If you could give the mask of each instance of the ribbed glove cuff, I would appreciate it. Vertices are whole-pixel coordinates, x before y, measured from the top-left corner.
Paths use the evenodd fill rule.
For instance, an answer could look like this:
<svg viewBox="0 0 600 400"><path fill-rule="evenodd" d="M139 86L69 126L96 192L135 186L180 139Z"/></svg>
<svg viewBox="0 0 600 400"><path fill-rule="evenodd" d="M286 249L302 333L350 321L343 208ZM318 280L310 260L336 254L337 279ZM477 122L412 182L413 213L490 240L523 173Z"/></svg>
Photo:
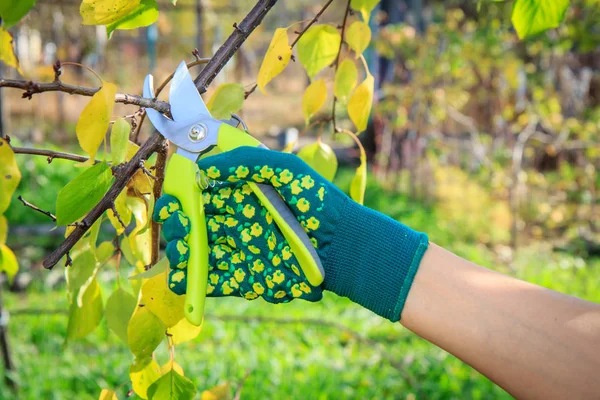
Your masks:
<svg viewBox="0 0 600 400"><path fill-rule="evenodd" d="M323 260L326 272L324 288L342 296L346 297L383 317L395 322L400 320L401 314L415 275L428 244L428 238L426 234L415 231L385 215L358 204L348 199L341 215L343 216L334 239Z"/></svg>

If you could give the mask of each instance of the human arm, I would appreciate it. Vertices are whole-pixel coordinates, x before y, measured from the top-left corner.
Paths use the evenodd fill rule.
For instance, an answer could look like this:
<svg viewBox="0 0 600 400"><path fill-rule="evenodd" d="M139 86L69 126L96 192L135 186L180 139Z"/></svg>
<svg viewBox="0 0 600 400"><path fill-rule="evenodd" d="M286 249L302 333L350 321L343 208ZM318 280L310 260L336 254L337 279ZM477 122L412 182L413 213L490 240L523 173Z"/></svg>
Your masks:
<svg viewBox="0 0 600 400"><path fill-rule="evenodd" d="M459 358L519 399L589 399L600 398L600 305L563 294L486 269L463 259L432 243L424 255L407 298L400 322L408 329Z"/></svg>

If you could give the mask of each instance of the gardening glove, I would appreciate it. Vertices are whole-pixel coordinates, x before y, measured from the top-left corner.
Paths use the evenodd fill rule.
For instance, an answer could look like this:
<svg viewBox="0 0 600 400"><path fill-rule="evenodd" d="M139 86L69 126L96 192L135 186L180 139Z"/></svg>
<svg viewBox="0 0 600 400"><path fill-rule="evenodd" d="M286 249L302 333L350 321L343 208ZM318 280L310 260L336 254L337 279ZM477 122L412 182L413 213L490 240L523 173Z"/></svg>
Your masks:
<svg viewBox="0 0 600 400"><path fill-rule="evenodd" d="M309 235L324 268L325 276L322 288L346 297L380 315L394 322L399 320L413 280L428 243L427 235L417 232L398 222L380 213L358 204L311 168L295 155L248 147L241 147L231 151L199 160L198 165L208 178L232 183L248 181L271 184L283 198Z"/></svg>
<svg viewBox="0 0 600 400"><path fill-rule="evenodd" d="M260 297L272 303L288 302L296 297L311 301L319 301L322 297L322 288L310 285L285 239L269 212L261 205L248 184L243 182L233 183L226 182L214 187L210 186L203 192L209 247L209 269L207 291L208 297L237 296L251 300ZM190 229L190 220L181 210L180 202L172 195L164 195L156 203L153 216L154 220L163 224L163 234L168 243L166 247L166 253L171 269L169 274L168 285L175 294L185 294L187 282L187 263L191 249L187 242Z"/></svg>

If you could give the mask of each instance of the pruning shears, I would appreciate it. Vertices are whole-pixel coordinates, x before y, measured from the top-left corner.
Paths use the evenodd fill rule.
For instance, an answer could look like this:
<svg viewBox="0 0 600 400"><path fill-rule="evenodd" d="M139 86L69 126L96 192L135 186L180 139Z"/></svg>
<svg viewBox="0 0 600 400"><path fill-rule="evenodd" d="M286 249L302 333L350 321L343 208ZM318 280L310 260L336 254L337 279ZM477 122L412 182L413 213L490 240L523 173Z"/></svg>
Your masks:
<svg viewBox="0 0 600 400"><path fill-rule="evenodd" d="M146 108L147 115L154 126L162 135L177 146L177 152L172 155L167 165L163 189L165 193L178 198L185 214L190 218L191 229L188 241L191 250L187 268L187 280L186 297L184 313L189 322L196 326L202 325L208 277L209 248L202 194L201 177L196 162L202 155L215 147L222 152L228 151L241 146L266 146L248 133L230 125L235 120L225 121L217 120L212 117L198 91L188 70L186 63L182 62L178 67L170 85L169 100L172 119L151 108ZM272 186L248 182L250 187L270 213L289 244L310 284L317 286L323 282L324 272L319 258L306 233L286 204ZM145 98L154 98L153 77L150 73L145 79L143 94Z"/></svg>

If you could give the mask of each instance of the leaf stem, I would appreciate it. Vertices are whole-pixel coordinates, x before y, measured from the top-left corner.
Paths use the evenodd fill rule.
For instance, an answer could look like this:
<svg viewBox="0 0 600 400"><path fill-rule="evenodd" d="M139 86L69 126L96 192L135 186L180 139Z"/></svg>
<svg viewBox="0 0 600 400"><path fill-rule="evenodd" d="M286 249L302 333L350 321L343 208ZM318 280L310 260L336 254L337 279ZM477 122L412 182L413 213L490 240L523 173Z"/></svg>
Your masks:
<svg viewBox="0 0 600 400"><path fill-rule="evenodd" d="M347 18L349 14L351 0L347 0L347 2L341 29L341 38L336 59L334 63L335 75L337 72L339 65L339 61L340 57L345 34ZM332 110L331 117L333 132L336 133L338 129L337 124L335 113L336 109L337 98L334 93L332 104Z"/></svg>
<svg viewBox="0 0 600 400"><path fill-rule="evenodd" d="M66 61L67 62L61 62L62 67L63 66L68 65L73 66L77 66L83 68L87 70L96 76L97 79L102 83L104 83L104 80L100 77L98 73L97 73L91 68L79 63Z"/></svg>

